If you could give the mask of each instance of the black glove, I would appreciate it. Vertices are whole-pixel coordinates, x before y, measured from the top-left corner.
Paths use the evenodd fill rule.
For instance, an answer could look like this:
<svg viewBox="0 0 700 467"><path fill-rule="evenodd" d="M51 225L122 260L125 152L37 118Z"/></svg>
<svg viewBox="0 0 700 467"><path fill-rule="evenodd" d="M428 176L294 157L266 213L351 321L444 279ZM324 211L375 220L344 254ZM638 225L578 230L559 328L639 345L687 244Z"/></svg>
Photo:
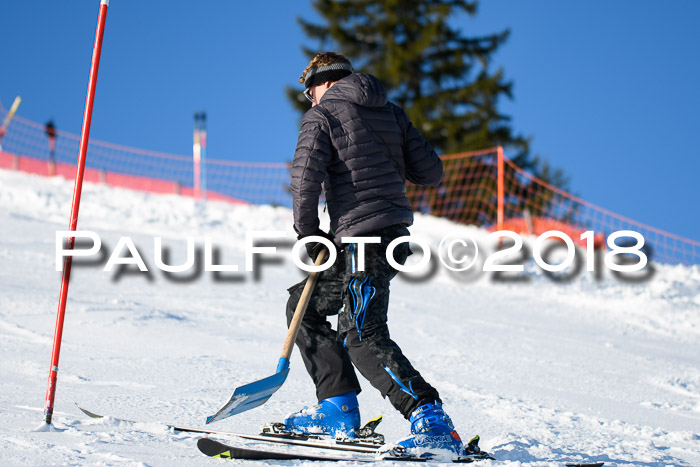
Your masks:
<svg viewBox="0 0 700 467"><path fill-rule="evenodd" d="M318 242L309 242L305 244L308 256L315 262L318 255L326 246L322 243ZM329 233L325 232L318 228L312 235L306 235L298 234L298 240L302 240L300 239L311 236L320 236L329 239L334 246L336 245L333 242L334 237Z"/></svg>

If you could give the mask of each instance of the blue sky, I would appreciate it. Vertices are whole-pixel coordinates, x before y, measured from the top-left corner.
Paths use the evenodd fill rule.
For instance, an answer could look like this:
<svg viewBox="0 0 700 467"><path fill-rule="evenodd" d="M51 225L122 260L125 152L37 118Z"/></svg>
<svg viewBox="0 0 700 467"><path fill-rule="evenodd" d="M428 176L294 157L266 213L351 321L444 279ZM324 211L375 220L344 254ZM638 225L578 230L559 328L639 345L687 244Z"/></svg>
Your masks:
<svg viewBox="0 0 700 467"><path fill-rule="evenodd" d="M469 36L511 29L511 38L495 57L492 68L503 67L508 78L514 80L514 100L501 102L501 109L512 117L514 130L532 138L532 150L571 175L571 191L589 201L627 217L699 241L700 161L696 140L700 132L699 50L700 42L700 1L684 0L663 3L635 0L558 2L551 0L483 0L476 17L455 17L455 23ZM306 42L295 17L315 18L309 2L160 1L112 0L109 8L91 132L92 138L164 152L191 154L193 111L203 109L208 113L208 157L267 162L289 161L294 153L299 119L284 96L284 86L295 84L306 63L299 46ZM66 2L3 0L0 4L0 23L4 40L0 52L0 98L7 109L17 93L24 97L19 114L42 123L53 117L59 129L80 133L99 0L73 0Z"/></svg>

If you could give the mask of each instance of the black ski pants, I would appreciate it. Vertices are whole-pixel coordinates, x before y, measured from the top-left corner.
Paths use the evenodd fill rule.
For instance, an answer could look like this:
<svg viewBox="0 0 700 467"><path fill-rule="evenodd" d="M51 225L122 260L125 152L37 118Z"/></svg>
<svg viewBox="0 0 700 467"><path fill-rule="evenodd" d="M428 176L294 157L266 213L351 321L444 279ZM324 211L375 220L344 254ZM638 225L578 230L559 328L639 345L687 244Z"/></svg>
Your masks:
<svg viewBox="0 0 700 467"><path fill-rule="evenodd" d="M386 261L386 247L395 238L409 235L408 229L402 225L395 225L362 235L381 237L381 243L365 245L365 271L359 271L357 244L349 244L341 251L332 267L322 272L307 307L296 342L307 370L316 386L318 401L352 391L359 393L361 389L353 365L359 370L362 375L408 419L411 413L419 404L440 400L438 392L421 377L390 336L387 321L390 281L398 272ZM290 295L287 305L287 321L289 326L306 281L306 279L289 289ZM411 251L405 241L394 249L394 260L403 265ZM338 314L338 331L333 329L327 317Z"/></svg>

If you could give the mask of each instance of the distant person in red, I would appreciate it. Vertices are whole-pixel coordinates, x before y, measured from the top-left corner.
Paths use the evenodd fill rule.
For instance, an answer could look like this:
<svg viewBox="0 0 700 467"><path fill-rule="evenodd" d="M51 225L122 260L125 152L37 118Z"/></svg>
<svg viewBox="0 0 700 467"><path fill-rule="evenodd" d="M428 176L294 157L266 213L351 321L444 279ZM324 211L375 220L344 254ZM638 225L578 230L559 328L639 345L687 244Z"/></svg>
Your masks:
<svg viewBox="0 0 700 467"><path fill-rule="evenodd" d="M46 123L45 127L45 131L49 141L49 175L51 176L55 175L55 143L57 135L57 131L52 118Z"/></svg>

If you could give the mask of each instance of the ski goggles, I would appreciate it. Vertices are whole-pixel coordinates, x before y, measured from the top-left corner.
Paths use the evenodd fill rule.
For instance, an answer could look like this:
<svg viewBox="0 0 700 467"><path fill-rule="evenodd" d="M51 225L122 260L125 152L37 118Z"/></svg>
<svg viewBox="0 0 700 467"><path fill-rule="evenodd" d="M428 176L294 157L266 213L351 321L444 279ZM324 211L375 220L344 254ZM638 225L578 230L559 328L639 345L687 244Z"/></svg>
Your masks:
<svg viewBox="0 0 700 467"><path fill-rule="evenodd" d="M311 102L313 102L313 97L311 93L311 88L307 88L303 91L303 95Z"/></svg>

